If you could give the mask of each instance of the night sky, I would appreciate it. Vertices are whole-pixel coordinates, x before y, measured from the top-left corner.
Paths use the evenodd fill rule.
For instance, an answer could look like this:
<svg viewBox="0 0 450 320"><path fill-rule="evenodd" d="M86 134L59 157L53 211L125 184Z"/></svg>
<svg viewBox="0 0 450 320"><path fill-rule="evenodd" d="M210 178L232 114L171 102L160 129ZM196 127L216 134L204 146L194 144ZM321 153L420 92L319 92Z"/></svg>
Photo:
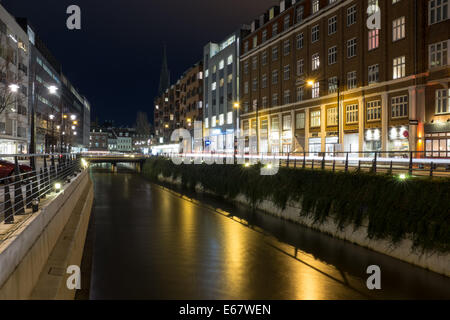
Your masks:
<svg viewBox="0 0 450 320"><path fill-rule="evenodd" d="M163 43L167 42L168 60L172 84L187 69L202 58L203 46L210 41L221 41L243 23L248 23L278 1L269 0L59 0L0 0L3 6L12 14L29 18L36 32L63 66L63 72L80 92L87 97L93 108L92 120L114 120L117 125L134 125L137 111L146 111L152 121L153 103L158 87ZM80 6L82 13L82 29L78 31L69 31L66 27L67 7L73 4Z"/></svg>

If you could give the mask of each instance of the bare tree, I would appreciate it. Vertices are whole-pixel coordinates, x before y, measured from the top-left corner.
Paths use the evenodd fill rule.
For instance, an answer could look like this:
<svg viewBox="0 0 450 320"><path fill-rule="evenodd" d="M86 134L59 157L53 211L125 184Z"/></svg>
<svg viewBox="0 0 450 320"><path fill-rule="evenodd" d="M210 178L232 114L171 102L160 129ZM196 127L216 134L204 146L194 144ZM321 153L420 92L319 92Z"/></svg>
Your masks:
<svg viewBox="0 0 450 320"><path fill-rule="evenodd" d="M12 68L16 68L14 61L14 55L13 51L6 52L8 53L1 52L2 61L0 63L0 115L6 110L14 109L17 105L21 105L27 100L28 94L26 91L22 91L22 89L27 83L27 79L21 76L21 72L12 71ZM26 68L25 66L22 67Z"/></svg>

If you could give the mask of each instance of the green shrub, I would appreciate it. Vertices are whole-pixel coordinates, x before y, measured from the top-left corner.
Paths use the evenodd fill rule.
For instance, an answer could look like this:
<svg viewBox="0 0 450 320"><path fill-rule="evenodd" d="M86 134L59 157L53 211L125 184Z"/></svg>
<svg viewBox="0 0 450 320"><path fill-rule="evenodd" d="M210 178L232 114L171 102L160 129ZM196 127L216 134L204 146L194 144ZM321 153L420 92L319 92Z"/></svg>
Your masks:
<svg viewBox="0 0 450 320"><path fill-rule="evenodd" d="M300 215L312 217L319 224L332 217L340 228L352 225L356 230L364 221L368 221L368 237L375 239L389 239L393 244L411 235L415 249L449 252L450 248L450 180L446 179L439 180L412 178L403 181L391 176L357 172L353 173L335 172L320 170L281 168L275 176L260 176L260 165L246 167L239 165L186 165L175 165L171 161L157 158L149 160L144 164L143 175L154 182L158 182L157 178L160 173L165 177L181 178L183 187L193 191L198 182L205 188L225 198L233 198L243 193L253 208L264 199L273 201L278 208L285 209L289 201L301 202L302 208Z"/></svg>

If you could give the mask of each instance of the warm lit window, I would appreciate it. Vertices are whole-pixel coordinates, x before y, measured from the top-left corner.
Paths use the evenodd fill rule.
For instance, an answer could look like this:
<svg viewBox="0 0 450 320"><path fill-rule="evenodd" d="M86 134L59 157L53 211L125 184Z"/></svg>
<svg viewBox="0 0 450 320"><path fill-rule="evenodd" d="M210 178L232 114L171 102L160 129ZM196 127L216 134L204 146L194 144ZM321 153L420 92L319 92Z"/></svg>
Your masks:
<svg viewBox="0 0 450 320"><path fill-rule="evenodd" d="M296 129L298 130L305 129L305 113L297 113L296 116Z"/></svg>
<svg viewBox="0 0 450 320"><path fill-rule="evenodd" d="M358 123L358 105L356 104L352 105L347 105L346 108L346 122L347 124L351 124Z"/></svg>
<svg viewBox="0 0 450 320"><path fill-rule="evenodd" d="M327 109L327 126L337 126L337 107L335 107Z"/></svg>
<svg viewBox="0 0 450 320"><path fill-rule="evenodd" d="M406 73L406 63L405 56L403 56L401 57L395 58L393 61L393 79L397 79L405 77Z"/></svg>
<svg viewBox="0 0 450 320"><path fill-rule="evenodd" d="M321 112L319 111L312 111L310 114L310 126L311 128L320 127L321 123Z"/></svg>
<svg viewBox="0 0 450 320"><path fill-rule="evenodd" d="M370 30L368 34L368 49L371 50L375 49L379 47L379 30L377 29L373 30Z"/></svg>
<svg viewBox="0 0 450 320"><path fill-rule="evenodd" d="M446 66L448 63L448 44L449 40L447 40L442 42L431 44L429 47L429 67L430 69L435 67Z"/></svg>
<svg viewBox="0 0 450 320"><path fill-rule="evenodd" d="M316 54L313 54L312 59L312 70L314 71L318 69L319 69L320 65L320 58L318 53L314 53Z"/></svg>
<svg viewBox="0 0 450 320"><path fill-rule="evenodd" d="M393 97L391 101L391 117L394 118L400 118L407 117L408 115L408 100L406 95L404 96Z"/></svg>
<svg viewBox="0 0 450 320"><path fill-rule="evenodd" d="M320 94L320 84L319 82L315 82L312 87L312 98L319 98Z"/></svg>
<svg viewBox="0 0 450 320"><path fill-rule="evenodd" d="M381 119L381 101L379 100L375 101L371 101L367 103L367 121L377 121Z"/></svg>
<svg viewBox="0 0 450 320"><path fill-rule="evenodd" d="M399 18L394 20L392 24L393 40L393 41L397 41L402 39L405 38L405 17L401 17Z"/></svg>
<svg viewBox="0 0 450 320"><path fill-rule="evenodd" d="M449 97L450 89L445 89L441 90L436 90L436 114L443 114L450 113L450 101Z"/></svg>

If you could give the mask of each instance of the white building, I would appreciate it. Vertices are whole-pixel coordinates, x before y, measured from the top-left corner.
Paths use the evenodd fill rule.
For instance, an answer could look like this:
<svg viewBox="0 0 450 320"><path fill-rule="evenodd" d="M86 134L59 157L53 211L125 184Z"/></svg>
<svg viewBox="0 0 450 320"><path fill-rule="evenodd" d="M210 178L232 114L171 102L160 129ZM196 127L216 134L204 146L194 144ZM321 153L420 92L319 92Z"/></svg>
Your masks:
<svg viewBox="0 0 450 320"><path fill-rule="evenodd" d="M28 149L28 133L29 113L28 96L30 93L28 86L29 80L29 41L28 36L16 22L15 18L12 16L0 5L0 154L6 154L27 153Z"/></svg>

